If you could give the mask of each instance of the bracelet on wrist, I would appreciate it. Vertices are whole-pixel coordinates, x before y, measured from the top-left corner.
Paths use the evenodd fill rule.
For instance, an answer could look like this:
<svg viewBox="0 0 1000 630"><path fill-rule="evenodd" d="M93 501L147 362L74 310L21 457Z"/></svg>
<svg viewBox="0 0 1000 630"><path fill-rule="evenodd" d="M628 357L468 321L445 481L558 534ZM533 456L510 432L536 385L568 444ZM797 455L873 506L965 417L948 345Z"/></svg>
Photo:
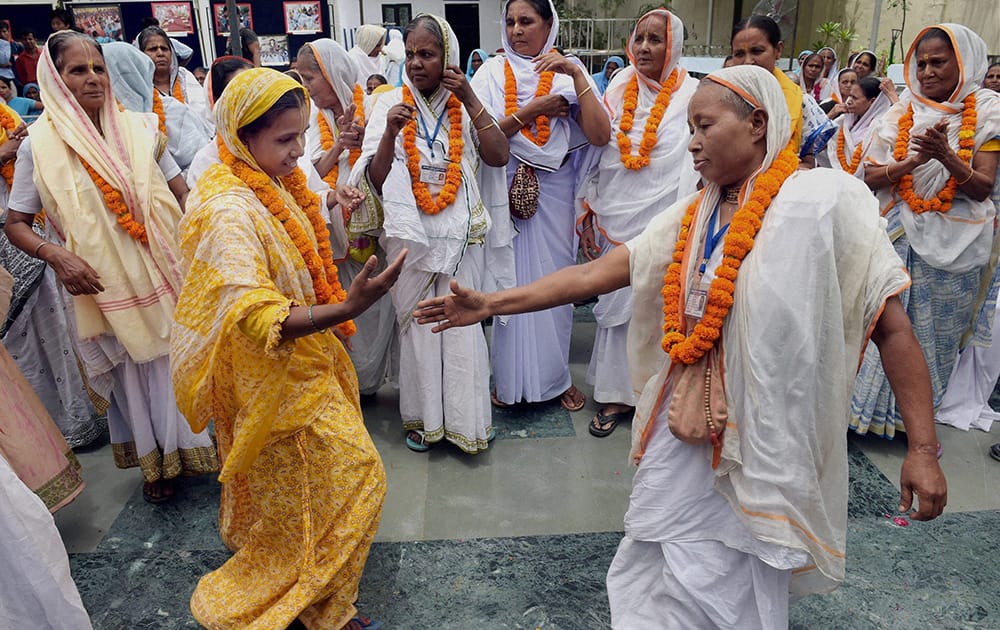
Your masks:
<svg viewBox="0 0 1000 630"><path fill-rule="evenodd" d="M38 244L35 249L33 253L33 257L35 258L39 258L38 254L42 247L51 244L47 241L44 240Z"/></svg>
<svg viewBox="0 0 1000 630"><path fill-rule="evenodd" d="M314 319L313 314L313 309L314 305L310 305L307 311L307 315L310 323L313 329L317 333L321 333L325 331L318 327Z"/></svg>
<svg viewBox="0 0 1000 630"><path fill-rule="evenodd" d="M957 183L957 186L962 186L969 182L974 176L976 172L974 168L969 164L970 171L968 176L962 181Z"/></svg>

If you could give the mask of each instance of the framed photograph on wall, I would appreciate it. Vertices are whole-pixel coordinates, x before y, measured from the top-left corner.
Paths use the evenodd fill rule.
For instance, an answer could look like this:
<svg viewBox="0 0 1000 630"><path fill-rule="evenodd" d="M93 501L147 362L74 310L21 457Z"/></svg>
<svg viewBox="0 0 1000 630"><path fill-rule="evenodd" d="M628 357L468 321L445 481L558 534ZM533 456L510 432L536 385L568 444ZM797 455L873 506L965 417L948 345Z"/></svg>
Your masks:
<svg viewBox="0 0 1000 630"><path fill-rule="evenodd" d="M123 31L120 7L115 5L73 6L72 13L77 27L87 34L93 37L100 43L109 43L115 41L123 41Z"/></svg>
<svg viewBox="0 0 1000 630"><path fill-rule="evenodd" d="M230 21L226 4L213 4L213 13L215 25L215 32L217 36L228 36L230 33ZM236 4L239 17L239 25L253 30L253 25L251 5L247 3Z"/></svg>
<svg viewBox="0 0 1000 630"><path fill-rule="evenodd" d="M319 0L313 1L287 1L283 3L286 32L290 34L313 34L322 32L322 22Z"/></svg>
<svg viewBox="0 0 1000 630"><path fill-rule="evenodd" d="M159 22L162 29L169 35L181 36L193 34L194 30L191 6L190 2L152 2L151 6L153 15Z"/></svg>
<svg viewBox="0 0 1000 630"><path fill-rule="evenodd" d="M260 57L262 66L286 66L290 64L288 41L288 35L259 35Z"/></svg>

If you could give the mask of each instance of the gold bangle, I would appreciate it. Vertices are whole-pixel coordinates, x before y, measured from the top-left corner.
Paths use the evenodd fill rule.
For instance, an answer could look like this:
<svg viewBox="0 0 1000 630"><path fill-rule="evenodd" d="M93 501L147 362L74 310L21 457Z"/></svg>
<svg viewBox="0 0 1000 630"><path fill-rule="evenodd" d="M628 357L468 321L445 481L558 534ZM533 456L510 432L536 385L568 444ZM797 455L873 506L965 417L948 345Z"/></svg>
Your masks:
<svg viewBox="0 0 1000 630"><path fill-rule="evenodd" d="M885 169L885 176L887 180L888 180L890 184L894 184L898 182L892 180L889 170L890 164L886 164Z"/></svg>
<svg viewBox="0 0 1000 630"><path fill-rule="evenodd" d="M512 113L511 116L520 126L520 127L524 127L527 125L515 114L517 113Z"/></svg>
<svg viewBox="0 0 1000 630"><path fill-rule="evenodd" d="M33 257L38 259L38 253L43 246L50 244L48 241L43 240L43 241L38 244L35 249L33 253Z"/></svg>
<svg viewBox="0 0 1000 630"><path fill-rule="evenodd" d="M592 91L592 86L588 85L588 87L583 91L577 94L577 96L578 100L583 99L581 98L587 94L587 93Z"/></svg>
<svg viewBox="0 0 1000 630"><path fill-rule="evenodd" d="M474 124L482 114L486 111L486 107L482 106L478 113L471 119Z"/></svg>
<svg viewBox="0 0 1000 630"><path fill-rule="evenodd" d="M970 165L970 171L969 175L966 179L961 182L958 183L957 186L962 186L969 182L972 179L976 172L974 168Z"/></svg>
<svg viewBox="0 0 1000 630"><path fill-rule="evenodd" d="M497 126L495 120L491 119L489 123L483 126L482 128L476 127L476 132L481 133L489 129L490 127Z"/></svg>

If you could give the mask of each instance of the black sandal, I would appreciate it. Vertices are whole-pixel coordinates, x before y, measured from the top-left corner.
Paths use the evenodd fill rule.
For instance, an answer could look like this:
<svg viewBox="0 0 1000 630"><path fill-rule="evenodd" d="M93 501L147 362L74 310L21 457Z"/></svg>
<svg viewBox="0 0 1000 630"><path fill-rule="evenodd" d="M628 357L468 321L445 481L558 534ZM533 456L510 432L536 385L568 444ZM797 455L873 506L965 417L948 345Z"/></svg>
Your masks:
<svg viewBox="0 0 1000 630"><path fill-rule="evenodd" d="M596 437L606 437L613 433L619 422L631 420L634 415L635 408L628 409L630 410L605 415L599 411L593 419L588 428L590 434ZM611 425L606 428L602 428L602 425Z"/></svg>

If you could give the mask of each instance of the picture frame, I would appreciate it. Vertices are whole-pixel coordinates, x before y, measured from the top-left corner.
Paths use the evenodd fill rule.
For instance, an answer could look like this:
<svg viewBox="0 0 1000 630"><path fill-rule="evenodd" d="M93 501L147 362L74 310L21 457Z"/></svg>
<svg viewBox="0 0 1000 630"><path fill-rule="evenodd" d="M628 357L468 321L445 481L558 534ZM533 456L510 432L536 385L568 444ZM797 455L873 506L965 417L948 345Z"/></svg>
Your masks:
<svg viewBox="0 0 1000 630"><path fill-rule="evenodd" d="M170 36L182 36L194 34L194 24L190 2L151 2L152 15L160 22L161 28Z"/></svg>
<svg viewBox="0 0 1000 630"><path fill-rule="evenodd" d="M107 5L72 6L72 14L77 27L85 33L92 36L100 43L109 43L115 41L124 41L124 33L120 7L117 3Z"/></svg>
<svg viewBox="0 0 1000 630"><path fill-rule="evenodd" d="M285 33L278 35L258 35L258 40L260 48L260 54L261 66L267 67L282 66L286 66L290 65L288 37Z"/></svg>
<svg viewBox="0 0 1000 630"><path fill-rule="evenodd" d="M230 33L226 4L213 4L213 18L216 36L224 37L228 37ZM253 30L252 6L248 3L237 3L237 11L239 15L240 27L245 27Z"/></svg>
<svg viewBox="0 0 1000 630"><path fill-rule="evenodd" d="M283 1L283 9L286 33L291 34L314 34L322 32L322 14L319 0L309 0L307 1Z"/></svg>

